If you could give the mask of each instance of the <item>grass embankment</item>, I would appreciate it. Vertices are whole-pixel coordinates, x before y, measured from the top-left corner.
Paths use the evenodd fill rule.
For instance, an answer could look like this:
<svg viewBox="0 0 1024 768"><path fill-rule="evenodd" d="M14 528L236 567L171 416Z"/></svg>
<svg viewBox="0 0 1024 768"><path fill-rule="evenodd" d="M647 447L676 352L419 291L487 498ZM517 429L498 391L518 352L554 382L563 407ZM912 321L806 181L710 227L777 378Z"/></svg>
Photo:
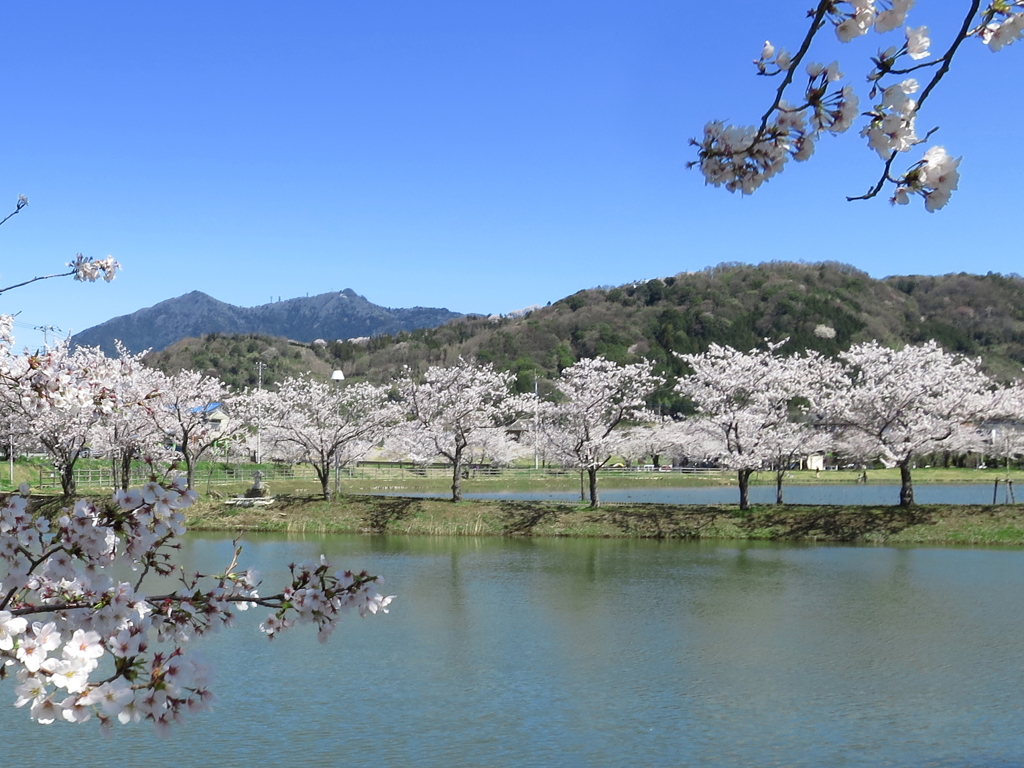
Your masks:
<svg viewBox="0 0 1024 768"><path fill-rule="evenodd" d="M741 513L735 505L709 506L649 504L611 505L594 510L583 504L544 501L466 500L457 505L443 499L363 495L357 493L446 493L451 480L443 477L423 478L408 470L389 477L342 477L342 495L327 503L317 495L318 484L313 479L274 480L267 487L277 498L270 508L233 508L224 503L223 498L243 493L249 483L213 485L197 482L202 499L189 511L189 527L196 530L285 532L294 533L375 533L453 536L536 536L741 539L959 545L1024 545L1024 507L1013 505L974 506L922 505L908 510L892 507L765 505ZM580 491L578 474L567 472L563 474L540 474L525 478L472 476L463 482L464 493L496 491ZM695 476L675 473L637 472L601 475L601 489L735 485L735 474ZM987 470L923 468L914 471L915 485L934 483L979 483L988 485L1007 476L1005 468ZM787 472L786 486L805 484L854 484L862 474L858 471ZM869 470L868 483L898 483L898 470ZM18 461L15 481L32 480L39 467ZM81 492L104 502L110 491L84 487ZM1012 468L1008 476L1024 490L1024 472ZM772 473L762 473L754 482L774 483ZM50 501L60 506L59 496Z"/></svg>
<svg viewBox="0 0 1024 768"><path fill-rule="evenodd" d="M336 533L460 536L534 536L738 539L956 545L1024 545L1024 516L1017 505L972 506L922 505L911 508L836 506L761 506L742 512L735 506L664 505L660 504L613 505L593 510L584 505L542 501L491 501L468 500L455 504L446 500L403 497L343 495L330 502L307 496L279 496L271 507L232 507L216 499L202 499L190 510L188 525L192 530L255 531L319 534Z"/></svg>

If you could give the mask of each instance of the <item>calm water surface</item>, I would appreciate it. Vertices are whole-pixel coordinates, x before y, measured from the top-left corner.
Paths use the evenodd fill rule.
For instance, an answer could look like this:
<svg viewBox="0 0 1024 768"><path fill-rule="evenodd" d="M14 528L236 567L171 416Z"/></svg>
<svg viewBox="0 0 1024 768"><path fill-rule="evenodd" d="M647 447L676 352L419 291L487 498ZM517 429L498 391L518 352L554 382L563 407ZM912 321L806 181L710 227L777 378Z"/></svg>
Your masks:
<svg viewBox="0 0 1024 768"><path fill-rule="evenodd" d="M145 726L121 728L106 742L92 724L37 726L11 707L11 682L0 684L0 734L4 766L103 765L117 752L135 766L347 765L362 766L1024 766L1024 552L1002 550L911 549L592 540L535 540L329 537L311 540L251 537L244 558L277 582L287 562L325 552L336 562L384 573L398 597L389 616L341 625L328 645L319 645L310 632L295 632L269 644L254 628L261 615L246 615L239 628L198 643L217 670L218 710L198 716L162 741ZM230 558L230 541L191 535L182 554L187 568L211 569Z"/></svg>

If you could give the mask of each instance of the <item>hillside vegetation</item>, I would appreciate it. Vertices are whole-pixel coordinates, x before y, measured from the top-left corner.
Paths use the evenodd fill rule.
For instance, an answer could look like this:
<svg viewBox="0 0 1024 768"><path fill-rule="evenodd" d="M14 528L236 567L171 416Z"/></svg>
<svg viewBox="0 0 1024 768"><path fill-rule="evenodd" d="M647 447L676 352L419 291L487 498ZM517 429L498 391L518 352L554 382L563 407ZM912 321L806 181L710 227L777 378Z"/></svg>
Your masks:
<svg viewBox="0 0 1024 768"><path fill-rule="evenodd" d="M1005 378L1017 375L1024 364L1024 280L1017 276L988 275L902 276L877 280L852 267L833 262L811 264L774 262L757 265L725 264L695 272L616 287L585 289L521 318L462 317L438 327L302 347L271 337L217 335L185 340L149 357L149 363L168 372L191 367L214 374L236 387L256 384L256 362L265 362L264 381L271 383L290 374L309 371L324 378L339 367L347 376L381 382L392 379L406 366L418 372L431 365L449 365L462 356L516 372L519 390L532 390L535 375L543 381L580 358L601 355L622 364L644 358L656 361L660 371L672 376L684 372L674 353L700 352L713 342L748 350L768 340L790 339L788 350L814 349L831 356L857 342L876 339L890 346L936 339L949 350L982 357L990 373ZM666 393L661 402L671 405Z"/></svg>

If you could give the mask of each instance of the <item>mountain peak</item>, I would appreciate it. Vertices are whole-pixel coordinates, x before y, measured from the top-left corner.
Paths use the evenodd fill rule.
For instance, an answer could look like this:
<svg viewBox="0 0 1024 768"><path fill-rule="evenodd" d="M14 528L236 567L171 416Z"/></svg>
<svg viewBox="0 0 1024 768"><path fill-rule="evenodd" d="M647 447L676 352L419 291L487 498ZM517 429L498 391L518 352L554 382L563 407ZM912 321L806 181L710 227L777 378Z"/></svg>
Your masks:
<svg viewBox="0 0 1024 768"><path fill-rule="evenodd" d="M316 339L342 339L391 333L441 325L461 315L442 308L391 309L373 304L349 288L337 293L333 292L285 300L248 308L228 304L197 290L127 315L114 318L75 335L71 342L78 346L100 346L107 355L115 355L115 340L120 340L132 353L148 349L159 351L184 338L197 337L212 333L259 334L284 337L309 343Z"/></svg>

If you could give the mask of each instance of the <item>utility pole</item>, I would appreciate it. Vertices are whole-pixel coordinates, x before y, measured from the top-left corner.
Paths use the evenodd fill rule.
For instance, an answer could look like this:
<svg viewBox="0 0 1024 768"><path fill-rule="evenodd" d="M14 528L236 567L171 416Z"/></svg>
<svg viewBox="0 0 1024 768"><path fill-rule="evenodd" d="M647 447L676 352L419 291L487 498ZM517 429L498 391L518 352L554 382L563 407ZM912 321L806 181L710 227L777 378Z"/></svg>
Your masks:
<svg viewBox="0 0 1024 768"><path fill-rule="evenodd" d="M257 409L257 432L256 455L256 462L258 466L262 463L261 450L261 417L258 404ZM262 362L257 362L256 366L258 373L258 391L262 391L262 375L263 369L267 365Z"/></svg>
<svg viewBox="0 0 1024 768"><path fill-rule="evenodd" d="M34 327L34 330L44 332L44 347L49 348L48 336L49 332L54 332L55 334L60 331L60 328L52 325L46 325L42 326L38 326Z"/></svg>
<svg viewBox="0 0 1024 768"><path fill-rule="evenodd" d="M334 496L336 497L340 490L340 458L338 449L336 446L334 457ZM345 378L342 370L339 369L332 372L331 379L335 384L336 391L340 389L341 383Z"/></svg>
<svg viewBox="0 0 1024 768"><path fill-rule="evenodd" d="M539 469L538 440L538 430L539 426L538 419L539 408L537 407L538 399L538 377L535 371L534 376L535 412L534 415L534 428L533 432L534 440L534 447L535 471Z"/></svg>

